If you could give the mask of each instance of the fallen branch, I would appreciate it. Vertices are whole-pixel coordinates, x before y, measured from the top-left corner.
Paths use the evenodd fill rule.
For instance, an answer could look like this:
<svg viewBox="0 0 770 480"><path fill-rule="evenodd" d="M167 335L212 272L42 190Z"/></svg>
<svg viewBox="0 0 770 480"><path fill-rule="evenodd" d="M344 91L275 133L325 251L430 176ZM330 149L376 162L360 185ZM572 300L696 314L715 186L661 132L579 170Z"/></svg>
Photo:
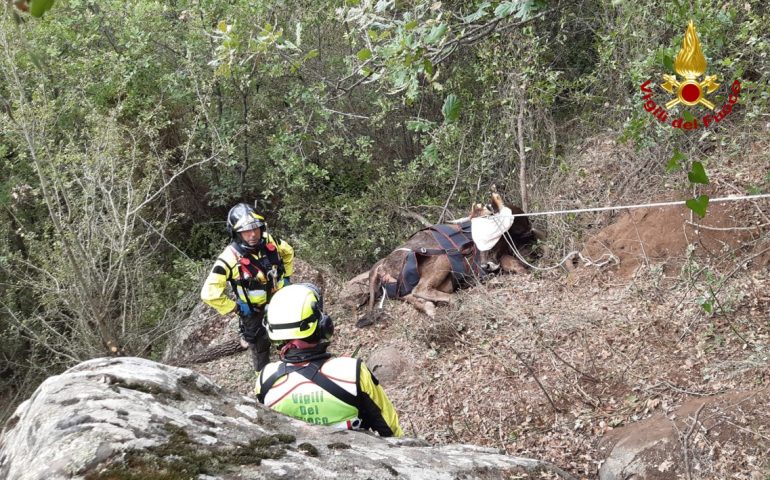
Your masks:
<svg viewBox="0 0 770 480"><path fill-rule="evenodd" d="M570 363L565 360L559 355L549 346L541 345L545 348L562 363L583 377L595 383L599 383L599 380L593 376L586 373L582 371Z"/></svg>
<svg viewBox="0 0 770 480"><path fill-rule="evenodd" d="M399 207L399 211L403 216L411 218L416 220L424 226L429 227L433 226L433 223L429 222L426 218L419 214L411 211L403 207Z"/></svg>
<svg viewBox="0 0 770 480"><path fill-rule="evenodd" d="M514 350L514 353L520 361L522 363L532 376L537 384L543 392L550 404L555 413L560 413L561 411L555 404L548 393L545 388L536 375L533 369L525 362L523 358L518 352Z"/></svg>
<svg viewBox="0 0 770 480"><path fill-rule="evenodd" d="M706 403L704 401L697 410L692 424L688 427L687 431L683 434L682 444L684 459L684 464L686 476L687 480L691 480L691 468L689 460L688 445L689 439L698 423L698 418L700 414Z"/></svg>
<svg viewBox="0 0 770 480"><path fill-rule="evenodd" d="M239 353L248 349L242 346L239 338L235 338L210 348L200 353L177 360L170 361L169 364L175 366L184 366L196 364L206 363Z"/></svg>

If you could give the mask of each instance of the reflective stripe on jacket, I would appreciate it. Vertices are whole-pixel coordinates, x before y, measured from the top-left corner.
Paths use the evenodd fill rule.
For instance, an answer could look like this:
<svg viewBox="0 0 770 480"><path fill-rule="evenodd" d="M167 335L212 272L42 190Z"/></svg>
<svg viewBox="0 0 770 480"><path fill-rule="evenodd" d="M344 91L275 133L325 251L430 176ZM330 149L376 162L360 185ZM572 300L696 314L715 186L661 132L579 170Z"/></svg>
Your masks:
<svg viewBox="0 0 770 480"><path fill-rule="evenodd" d="M206 303L214 308L222 315L232 312L236 303L225 294L228 281L234 280L237 285L240 278L239 260L238 253L229 245L216 260L212 269L204 282L201 292L201 299ZM265 241L274 245L283 265L284 273L275 286L279 289L285 284L283 278L293 274L293 266L294 250L288 243L282 240L276 241L269 233ZM249 291L249 300L252 306L260 306L265 304L267 300L267 294L262 288ZM246 302L246 293L240 285L235 293L242 301ZM262 259L262 254L258 252L252 255L256 259Z"/></svg>
<svg viewBox="0 0 770 480"><path fill-rule="evenodd" d="M322 374L356 398L358 406L348 404L337 398L298 372L291 372L279 378L264 396L264 404L274 410L309 423L324 425L352 425L348 421L359 419L361 428L374 430L382 436L403 436L395 409L377 380L363 363L352 357L337 357L325 361L317 374ZM263 369L257 380L255 391L258 396L261 392L263 382L277 371L282 362L273 362Z"/></svg>

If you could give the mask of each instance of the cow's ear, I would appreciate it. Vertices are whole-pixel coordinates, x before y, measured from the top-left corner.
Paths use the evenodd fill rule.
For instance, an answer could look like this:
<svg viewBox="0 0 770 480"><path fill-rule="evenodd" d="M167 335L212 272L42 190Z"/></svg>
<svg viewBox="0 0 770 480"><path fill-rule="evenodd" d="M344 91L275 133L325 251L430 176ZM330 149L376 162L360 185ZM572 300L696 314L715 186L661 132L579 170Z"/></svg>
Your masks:
<svg viewBox="0 0 770 480"><path fill-rule="evenodd" d="M483 208L484 208L480 203L472 204L472 208L469 217L472 218L483 216Z"/></svg>

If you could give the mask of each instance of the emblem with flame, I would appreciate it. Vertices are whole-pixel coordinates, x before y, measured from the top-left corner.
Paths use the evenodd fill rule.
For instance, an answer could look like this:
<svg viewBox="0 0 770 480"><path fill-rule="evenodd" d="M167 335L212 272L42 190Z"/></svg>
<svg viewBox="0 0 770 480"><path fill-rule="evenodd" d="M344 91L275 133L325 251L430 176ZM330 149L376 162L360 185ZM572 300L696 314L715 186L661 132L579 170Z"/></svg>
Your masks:
<svg viewBox="0 0 770 480"><path fill-rule="evenodd" d="M676 57L674 64L674 69L684 80L679 81L676 75L663 74L663 78L666 82L660 86L668 92L678 97L666 103L666 108L669 109L680 103L689 106L700 104L712 110L716 108L714 104L705 98L704 89L708 95L714 92L720 85L715 82L717 75L706 75L703 81L697 81L706 71L707 65L693 22L690 20L682 44L682 46Z"/></svg>

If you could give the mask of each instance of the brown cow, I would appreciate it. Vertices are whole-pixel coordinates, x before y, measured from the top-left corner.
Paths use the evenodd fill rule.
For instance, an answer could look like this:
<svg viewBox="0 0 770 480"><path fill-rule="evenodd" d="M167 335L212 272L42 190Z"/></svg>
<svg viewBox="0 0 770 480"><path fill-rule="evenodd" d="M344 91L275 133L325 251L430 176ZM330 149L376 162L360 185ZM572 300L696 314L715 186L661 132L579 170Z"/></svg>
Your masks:
<svg viewBox="0 0 770 480"><path fill-rule="evenodd" d="M386 257L377 262L369 272L369 298L367 312L356 324L360 327L369 325L375 322L374 306L377 297L384 285L391 287L390 296L398 296L429 316L435 317L435 303L439 302L452 303L451 293L459 286L457 280L453 281L452 265L448 255L435 253L443 250L430 228L418 232L405 243ZM484 275L493 269L499 268L507 272L524 273L528 268L516 258L509 244L511 240L518 249L533 245L539 236L532 228L527 217L516 217L507 232L490 251L484 252L480 258L476 256L476 262L482 266L482 270L473 273ZM403 272L407 261L412 252L417 265L416 269L419 274L419 280L410 293L401 296L400 287L403 281ZM490 207L492 211L480 204L473 205L468 219L489 215L504 208L502 197L495 192L491 198ZM476 248L472 244L463 254L468 265L472 264ZM512 214L524 213L519 207L511 206Z"/></svg>

